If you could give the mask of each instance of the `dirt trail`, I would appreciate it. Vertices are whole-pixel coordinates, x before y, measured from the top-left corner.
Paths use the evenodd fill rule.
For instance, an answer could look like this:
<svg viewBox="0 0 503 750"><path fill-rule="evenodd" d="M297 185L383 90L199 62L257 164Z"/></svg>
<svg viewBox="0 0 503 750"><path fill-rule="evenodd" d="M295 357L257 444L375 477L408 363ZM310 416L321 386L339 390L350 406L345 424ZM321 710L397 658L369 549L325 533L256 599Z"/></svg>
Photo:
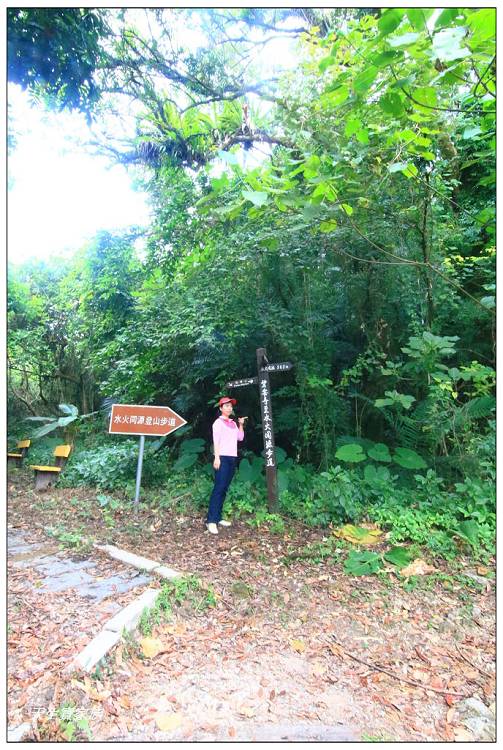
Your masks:
<svg viewBox="0 0 503 750"><path fill-rule="evenodd" d="M475 696L488 705L494 701L494 593L492 585L467 587L452 580L448 589L438 581L429 589L404 590L394 574L354 578L344 574L337 555L319 565L304 559L285 564L285 556L323 538L321 533L294 524L279 536L253 528L241 520L215 538L205 533L201 518L192 514L182 517L143 510L137 523L129 512L118 511L113 528L104 527L94 490L55 490L42 499L33 495L20 471L10 479L10 524L17 531L31 527L31 539L48 540L42 528L63 523L74 529L79 527L99 541L111 543L199 577L216 594L216 605L205 608L203 599L174 607L171 620L154 625L151 637L159 639L163 650L151 659L143 659L139 645L128 639L113 650L99 674L91 678L76 674L65 677L63 667L71 657L71 647L55 629L37 630L40 590L33 584L34 568L25 567L9 579L10 586L19 587L20 573L33 579L22 596L26 607L22 627L16 616L11 620L9 659L10 722L32 721L31 702L24 701L19 663L30 653L60 652L62 659L45 670L44 719L37 724L39 741L57 730L51 716L63 700L72 700L82 716L88 717L94 740L214 741L219 740L322 741L380 739L399 741L450 741L464 738L455 707L464 696ZM54 624L61 615L61 601L77 594L73 591L43 596L44 622ZM32 687L40 698L44 681L34 671ZM105 570L109 560L95 551L90 558ZM94 628L75 633L75 643L84 643ZM88 621L100 620L95 605L88 604ZM84 508L86 517L81 521L76 510Z"/></svg>

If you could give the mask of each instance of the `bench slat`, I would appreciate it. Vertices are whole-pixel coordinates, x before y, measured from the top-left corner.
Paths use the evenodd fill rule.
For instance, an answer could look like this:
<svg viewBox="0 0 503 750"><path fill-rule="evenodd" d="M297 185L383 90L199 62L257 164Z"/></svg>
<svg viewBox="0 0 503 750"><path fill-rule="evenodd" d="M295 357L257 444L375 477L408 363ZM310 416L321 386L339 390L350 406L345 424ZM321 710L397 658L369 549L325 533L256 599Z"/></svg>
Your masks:
<svg viewBox="0 0 503 750"><path fill-rule="evenodd" d="M61 472L61 467L52 466L48 466L30 465L30 468L36 471L57 472Z"/></svg>
<svg viewBox="0 0 503 750"><path fill-rule="evenodd" d="M60 445L55 448L53 455L56 457L61 457L68 458L69 455L72 449L72 445Z"/></svg>

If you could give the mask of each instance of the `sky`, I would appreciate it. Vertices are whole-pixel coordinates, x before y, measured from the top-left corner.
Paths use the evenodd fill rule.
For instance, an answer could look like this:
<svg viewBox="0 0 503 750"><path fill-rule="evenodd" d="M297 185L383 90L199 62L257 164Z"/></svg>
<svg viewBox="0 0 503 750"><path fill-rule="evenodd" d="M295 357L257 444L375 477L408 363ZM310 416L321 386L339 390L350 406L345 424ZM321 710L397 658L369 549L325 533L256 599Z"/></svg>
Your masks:
<svg viewBox="0 0 503 750"><path fill-rule="evenodd" d="M9 133L15 137L15 145L8 157L7 234L9 263L20 264L30 258L47 259L52 256L70 257L100 230L126 230L132 226L148 227L150 219L147 195L134 189L132 177L122 165L111 165L110 160L90 153L83 143L89 138L90 132L83 115L77 112L49 112L38 106L30 104L30 95L17 86L8 84L9 118ZM282 40L269 45L267 58L295 65L295 59L291 54L288 41ZM184 43L201 44L203 38L196 28L183 33ZM142 11L130 11L135 13L135 23L141 27ZM253 155L260 160L265 156L258 153Z"/></svg>
<svg viewBox="0 0 503 750"><path fill-rule="evenodd" d="M89 132L84 117L77 113L48 113L36 107L30 107L28 95L16 86L9 86L8 94L12 116L9 131L15 133L16 145L8 159L9 186L8 195L8 258L11 263L21 263L31 257L46 259L51 256L70 256L101 229L112 230L125 229L133 225L148 226L149 212L146 194L133 190L132 179L123 166L112 166L107 158L89 154L75 139L85 138Z"/></svg>

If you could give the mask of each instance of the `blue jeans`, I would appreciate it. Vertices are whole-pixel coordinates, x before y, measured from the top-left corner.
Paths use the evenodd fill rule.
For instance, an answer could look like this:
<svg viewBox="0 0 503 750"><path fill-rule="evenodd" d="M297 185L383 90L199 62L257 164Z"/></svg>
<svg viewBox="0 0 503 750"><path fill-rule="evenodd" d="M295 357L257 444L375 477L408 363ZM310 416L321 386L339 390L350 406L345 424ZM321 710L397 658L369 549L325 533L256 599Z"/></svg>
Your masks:
<svg viewBox="0 0 503 750"><path fill-rule="evenodd" d="M220 456L220 468L215 471L215 477L213 490L210 498L207 519L207 523L218 523L221 519L223 506L226 494L235 471L237 461L237 457L231 456Z"/></svg>

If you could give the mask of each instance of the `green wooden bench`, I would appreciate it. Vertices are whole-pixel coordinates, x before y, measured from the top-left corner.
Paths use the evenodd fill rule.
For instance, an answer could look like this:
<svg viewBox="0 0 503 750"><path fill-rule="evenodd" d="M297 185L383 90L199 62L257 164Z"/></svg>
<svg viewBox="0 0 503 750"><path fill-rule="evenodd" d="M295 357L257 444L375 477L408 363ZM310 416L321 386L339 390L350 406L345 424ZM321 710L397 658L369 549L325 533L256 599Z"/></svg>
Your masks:
<svg viewBox="0 0 503 750"><path fill-rule="evenodd" d="M29 467L35 471L35 490L40 491L47 489L56 482L67 461L72 449L72 445L60 445L55 448L53 454L55 461L55 465L51 466L32 465Z"/></svg>
<svg viewBox="0 0 503 750"><path fill-rule="evenodd" d="M17 443L15 451L7 453L8 463L14 464L20 466L23 464L23 461L28 452L31 442L32 441L28 440L22 440Z"/></svg>

